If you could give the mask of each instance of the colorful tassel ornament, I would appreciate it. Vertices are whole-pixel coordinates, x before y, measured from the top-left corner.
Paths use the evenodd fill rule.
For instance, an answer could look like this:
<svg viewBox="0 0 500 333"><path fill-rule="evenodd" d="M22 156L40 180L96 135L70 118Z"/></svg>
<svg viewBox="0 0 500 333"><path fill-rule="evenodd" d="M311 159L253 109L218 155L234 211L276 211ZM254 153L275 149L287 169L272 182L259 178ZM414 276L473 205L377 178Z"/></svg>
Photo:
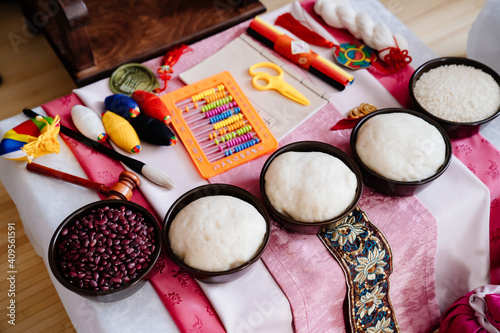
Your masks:
<svg viewBox="0 0 500 333"><path fill-rule="evenodd" d="M90 139L95 140L101 143L105 142L107 138L107 135L103 124L101 119L98 114L89 108L85 106L81 105L74 105L71 110L71 116L74 124L77 129L85 136Z"/></svg>
<svg viewBox="0 0 500 333"><path fill-rule="evenodd" d="M60 150L60 146L56 136L59 134L59 115L54 119L50 117L42 117L40 116L33 119L28 120L18 125L5 133L0 143L0 156L6 159L31 162L35 158L52 153L58 153Z"/></svg>
<svg viewBox="0 0 500 333"><path fill-rule="evenodd" d="M156 145L161 145L168 146L177 144L177 139L173 132L166 124L159 120L143 115L139 115L138 117L128 120L132 126L136 131L140 139Z"/></svg>
<svg viewBox="0 0 500 333"><path fill-rule="evenodd" d="M112 112L109 111L104 113L102 117L102 121L107 132L111 140L118 146L124 150L128 152L134 153L138 153L141 148L140 144L140 140L136 132L132 126L127 120L120 116Z"/></svg>
<svg viewBox="0 0 500 333"><path fill-rule="evenodd" d="M111 111L117 114L126 119L133 118L140 114L140 108L138 104L130 97L126 95L122 94L114 94L116 95L111 95L105 98L105 104L106 110Z"/></svg>
<svg viewBox="0 0 500 333"><path fill-rule="evenodd" d="M134 101L136 101L144 115L161 121L168 125L171 121L171 115L165 105L158 96L148 92L140 90L136 90L131 96Z"/></svg>

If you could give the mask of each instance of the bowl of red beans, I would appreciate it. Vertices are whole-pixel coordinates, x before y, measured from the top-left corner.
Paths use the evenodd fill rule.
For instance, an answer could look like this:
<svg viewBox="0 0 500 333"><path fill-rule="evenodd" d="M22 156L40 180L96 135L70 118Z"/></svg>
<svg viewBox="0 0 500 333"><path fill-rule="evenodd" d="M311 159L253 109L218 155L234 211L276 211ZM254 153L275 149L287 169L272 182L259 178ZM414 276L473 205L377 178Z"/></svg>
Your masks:
<svg viewBox="0 0 500 333"><path fill-rule="evenodd" d="M118 301L127 297L138 291L154 273L153 269L160 255L162 248L162 240L160 227L155 217L145 208L132 202L110 199L92 203L80 208L67 217L55 231L49 245L48 255L50 268L53 274L62 285L71 291L95 301L104 302Z"/></svg>

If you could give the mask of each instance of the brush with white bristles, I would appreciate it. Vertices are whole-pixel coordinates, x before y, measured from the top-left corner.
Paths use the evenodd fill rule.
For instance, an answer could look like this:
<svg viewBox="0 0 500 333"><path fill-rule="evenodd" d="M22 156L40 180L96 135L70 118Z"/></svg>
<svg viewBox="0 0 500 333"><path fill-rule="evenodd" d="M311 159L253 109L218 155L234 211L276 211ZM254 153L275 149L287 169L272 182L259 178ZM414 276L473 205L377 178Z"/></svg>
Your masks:
<svg viewBox="0 0 500 333"><path fill-rule="evenodd" d="M96 141L90 139L81 134L70 129L60 124L60 132L110 157L120 161L134 171L139 173L155 184L170 189L174 187L174 182L161 170L155 167L146 164L140 161L121 154L103 145ZM23 113L32 119L39 115L31 109L24 108Z"/></svg>

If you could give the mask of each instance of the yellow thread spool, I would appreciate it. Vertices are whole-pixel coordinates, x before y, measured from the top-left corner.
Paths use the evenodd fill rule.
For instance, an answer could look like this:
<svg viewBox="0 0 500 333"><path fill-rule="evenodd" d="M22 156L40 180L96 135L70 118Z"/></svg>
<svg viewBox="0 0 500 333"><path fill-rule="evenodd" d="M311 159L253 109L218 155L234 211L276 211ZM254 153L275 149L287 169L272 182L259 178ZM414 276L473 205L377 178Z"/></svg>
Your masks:
<svg viewBox="0 0 500 333"><path fill-rule="evenodd" d="M134 153L138 153L141 149L139 137L134 129L127 120L120 116L112 112L108 111L103 114L102 119L103 124L110 139L118 146L122 149L128 152Z"/></svg>

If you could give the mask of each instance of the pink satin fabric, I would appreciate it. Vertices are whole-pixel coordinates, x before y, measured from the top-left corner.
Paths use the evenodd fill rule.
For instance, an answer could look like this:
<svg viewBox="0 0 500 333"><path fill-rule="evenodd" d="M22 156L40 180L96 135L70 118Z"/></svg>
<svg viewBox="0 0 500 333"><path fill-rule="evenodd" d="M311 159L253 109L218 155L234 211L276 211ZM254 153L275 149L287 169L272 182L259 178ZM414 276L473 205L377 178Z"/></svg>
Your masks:
<svg viewBox="0 0 500 333"><path fill-rule="evenodd" d="M492 200L500 195L500 152L485 138L480 134L476 134L468 138L452 140L453 151L454 155L460 159L470 170L473 173L489 188Z"/></svg>
<svg viewBox="0 0 500 333"><path fill-rule="evenodd" d="M500 219L500 195L491 201L490 210L490 225L492 226L490 229L490 249L492 253L497 254L490 257L490 283L495 284L500 284Z"/></svg>
<svg viewBox="0 0 500 333"><path fill-rule="evenodd" d="M458 158L489 188L492 200L500 196L500 152L486 139L479 133L467 138L452 140L453 154ZM411 102L408 89L409 81L414 71L412 67L408 66L402 70L394 74L389 75L377 69L375 65L368 70L393 96L403 107L411 109ZM490 254L491 260L490 276L492 284L500 284L500 254L498 242L495 237L500 231L500 218L490 217L490 238L495 239L491 244ZM354 42L357 40L345 29L337 29L329 27L319 15L314 12L314 6L315 0L305 0L301 2L303 8L340 42Z"/></svg>
<svg viewBox="0 0 500 333"><path fill-rule="evenodd" d="M157 274L151 278L150 282L160 297L181 332L225 332L223 327L216 313L196 281L172 262L168 256L164 255L155 267ZM109 186L116 182L120 173L125 170L119 162L93 150L71 138L61 135L75 156L90 180L96 181ZM61 124L76 131L71 118L71 106L84 104L74 93L42 105L48 115L54 117L57 113L61 118ZM131 200L145 207L154 215L154 211L139 190L134 190Z"/></svg>
<svg viewBox="0 0 500 333"><path fill-rule="evenodd" d="M484 286L472 291L461 297L445 312L439 329L440 333L479 333L494 332L494 329L500 330L500 294L494 293L483 294L485 288L498 289L498 287L492 286ZM472 306L471 302L485 305L484 313L478 312ZM482 323L482 318L486 318L487 324Z"/></svg>
<svg viewBox="0 0 500 333"><path fill-rule="evenodd" d="M486 139L480 133L468 138L452 140L453 154L457 157L489 188L491 197L490 224L490 284L500 284L500 215L499 211L500 191L500 152Z"/></svg>

